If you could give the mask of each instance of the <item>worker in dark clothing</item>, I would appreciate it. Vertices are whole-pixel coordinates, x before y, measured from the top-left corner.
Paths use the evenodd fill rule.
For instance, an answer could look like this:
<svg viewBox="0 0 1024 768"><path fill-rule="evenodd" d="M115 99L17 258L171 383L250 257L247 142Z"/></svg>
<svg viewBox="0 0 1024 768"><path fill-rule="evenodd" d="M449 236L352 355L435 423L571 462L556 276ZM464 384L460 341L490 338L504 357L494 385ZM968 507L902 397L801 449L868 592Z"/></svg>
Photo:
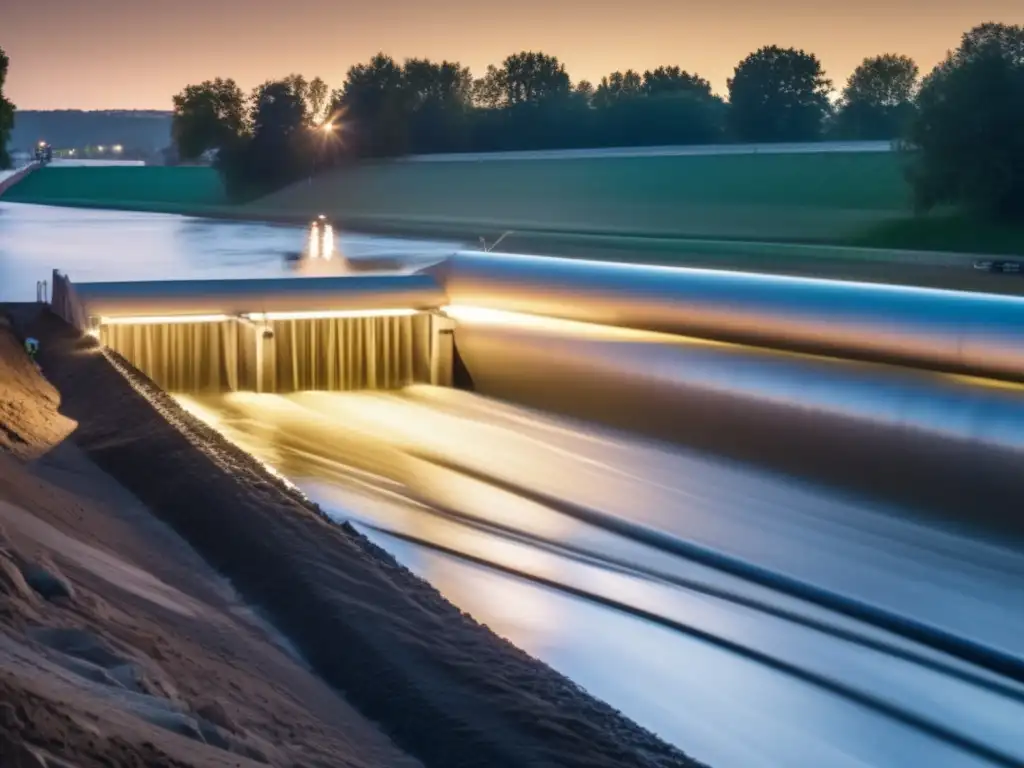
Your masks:
<svg viewBox="0 0 1024 768"><path fill-rule="evenodd" d="M26 352L32 361L38 365L36 358L39 348L39 341L34 338L30 337L25 339L25 348Z"/></svg>

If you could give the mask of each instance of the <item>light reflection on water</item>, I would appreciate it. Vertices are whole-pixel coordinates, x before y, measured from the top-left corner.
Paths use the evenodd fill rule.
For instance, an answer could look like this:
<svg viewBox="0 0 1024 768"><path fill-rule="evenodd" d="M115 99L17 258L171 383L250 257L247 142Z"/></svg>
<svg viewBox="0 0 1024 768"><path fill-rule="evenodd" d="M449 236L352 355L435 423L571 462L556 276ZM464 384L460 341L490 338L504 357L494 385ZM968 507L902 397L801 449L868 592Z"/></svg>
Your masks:
<svg viewBox="0 0 1024 768"><path fill-rule="evenodd" d="M954 559L929 559L928 547L942 532L914 529L851 502L765 475L684 455L457 392L415 387L405 395L304 393L286 397L238 393L220 398L180 397L181 402L249 451L278 468L330 514L350 520L468 613L651 730L713 766L967 766L985 763L839 696L630 613L636 609L740 643L959 729L1006 750L1022 751L1015 737L1024 706L881 653L796 627L792 624L630 572L593 555L723 586L882 638L879 634L653 549L414 456L422 449L507 474L515 479L672 532L689 535L796 567L811 581L835 579L859 597L895 599L912 615L963 604L966 613L952 616L961 632L1000 630L997 639L1019 647L1021 618L999 602L1013 584L981 581L971 563L1000 561L1020 583L1021 558L966 541L959 542L960 571ZM566 589L613 601L619 608L601 606ZM856 545L859 535L872 538L876 557ZM902 555L909 539L922 548L907 560Z"/></svg>
<svg viewBox="0 0 1024 768"><path fill-rule="evenodd" d="M678 576L697 578L769 598L758 590L552 511L511 493L410 457L410 449L426 448L677 535L707 540L742 555L797 569L806 578L831 583L917 614L949 616L962 630L1017 650L1024 632L1012 602L1021 572L1019 561L966 542L951 543L937 532L890 524L873 512L767 478L662 453L612 434L580 430L578 425L451 392L417 392L407 398L369 395L244 396L185 402L261 459L287 476L328 511L362 523L367 535L440 589L455 604L650 729L712 766L971 766L983 763L837 696L628 613L634 607L749 644L866 690L877 690L903 705L1023 756L1016 736L1022 709L992 696L861 648L826 639L721 602L577 557L579 550L595 551ZM305 259L297 270L288 269L285 253L315 248L304 228L144 214L0 204L0 300L27 300L55 266L79 281L303 275L342 268L346 257L430 250L446 253L457 245L338 235L332 258ZM439 517L402 497L412 491L468 517L475 524ZM619 602L624 609L610 609L566 593L567 586ZM928 540L957 550L957 557L929 561ZM558 543L562 549L544 549L500 529ZM368 527L388 528L423 542L415 545ZM983 581L993 573L1014 574L1015 583ZM492 566L471 564L468 555Z"/></svg>

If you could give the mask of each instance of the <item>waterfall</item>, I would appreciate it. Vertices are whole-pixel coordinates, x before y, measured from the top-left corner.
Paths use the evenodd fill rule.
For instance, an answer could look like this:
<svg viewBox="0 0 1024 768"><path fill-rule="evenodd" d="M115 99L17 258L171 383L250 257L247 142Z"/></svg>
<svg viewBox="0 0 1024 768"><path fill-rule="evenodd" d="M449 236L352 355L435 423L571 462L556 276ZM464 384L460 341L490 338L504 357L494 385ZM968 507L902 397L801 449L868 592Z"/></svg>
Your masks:
<svg viewBox="0 0 1024 768"><path fill-rule="evenodd" d="M239 389L239 359L244 352L241 342L241 326L236 320L219 322L176 323L118 325L105 325L100 328L100 342L115 351L166 391L183 392L215 392Z"/></svg>
<svg viewBox="0 0 1024 768"><path fill-rule="evenodd" d="M428 312L405 316L391 316L276 320L259 326L233 319L215 322L185 322L101 325L100 342L118 353L165 390L182 393L236 391L292 392L307 390L341 391L367 389L395 389L415 383L431 382L443 368L446 351L436 349L437 319Z"/></svg>
<svg viewBox="0 0 1024 768"><path fill-rule="evenodd" d="M266 366L272 377L265 391L288 392L311 390L344 391L366 389L396 389L410 384L429 381L430 367L431 317L426 314L406 316L303 320L280 320L269 323L274 338L265 342L271 347L274 360Z"/></svg>

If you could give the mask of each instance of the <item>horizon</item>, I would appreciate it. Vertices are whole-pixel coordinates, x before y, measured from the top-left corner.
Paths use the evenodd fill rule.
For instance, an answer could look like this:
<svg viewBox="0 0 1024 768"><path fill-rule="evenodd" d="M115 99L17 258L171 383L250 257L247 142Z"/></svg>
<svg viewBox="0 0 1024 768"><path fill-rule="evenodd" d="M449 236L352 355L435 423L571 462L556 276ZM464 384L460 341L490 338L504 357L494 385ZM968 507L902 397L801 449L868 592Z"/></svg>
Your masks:
<svg viewBox="0 0 1024 768"><path fill-rule="evenodd" d="M603 4L545 9L535 0L510 8L471 13L468 0L455 0L441 12L404 0L385 11L369 8L320 10L314 0L295 0L284 10L266 0L205 2L190 0L141 8L126 0L106 0L83 7L63 8L62 0L9 0L1 46L11 59L6 94L22 111L172 110L171 98L187 85L218 77L233 78L246 91L262 82L292 73L322 77L332 89L342 86L348 68L382 51L400 61L410 58L457 61L479 78L488 67L521 50L537 50L559 57L573 81L588 80L595 84L612 72L674 64L708 79L717 95L727 96L726 80L739 60L764 45L800 48L818 57L837 92L863 58L889 52L912 56L926 75L972 26L985 22L1024 23L1024 5L1014 0L982 0L965 9L949 0L921 17L919 0L902 0L851 7L833 2L824 7L802 0L785 0L766 15L763 2L728 0L711 8L688 8L668 0L636 0L626 21ZM61 18L42 38L36 30L40 19ZM96 57L96 41L105 37L103 57ZM732 23L737 17L751 19L743 28ZM196 17L204 20L201 28L189 24Z"/></svg>

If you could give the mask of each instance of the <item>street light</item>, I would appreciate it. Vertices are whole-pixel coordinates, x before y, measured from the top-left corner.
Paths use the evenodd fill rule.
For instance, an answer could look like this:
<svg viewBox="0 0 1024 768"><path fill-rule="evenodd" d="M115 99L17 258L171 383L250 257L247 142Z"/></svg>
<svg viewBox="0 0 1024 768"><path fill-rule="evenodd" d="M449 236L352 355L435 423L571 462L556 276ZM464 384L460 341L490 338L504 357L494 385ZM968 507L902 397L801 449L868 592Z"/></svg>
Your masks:
<svg viewBox="0 0 1024 768"><path fill-rule="evenodd" d="M334 124L330 122L326 122L321 126L321 130L326 133L331 133L334 129Z"/></svg>

